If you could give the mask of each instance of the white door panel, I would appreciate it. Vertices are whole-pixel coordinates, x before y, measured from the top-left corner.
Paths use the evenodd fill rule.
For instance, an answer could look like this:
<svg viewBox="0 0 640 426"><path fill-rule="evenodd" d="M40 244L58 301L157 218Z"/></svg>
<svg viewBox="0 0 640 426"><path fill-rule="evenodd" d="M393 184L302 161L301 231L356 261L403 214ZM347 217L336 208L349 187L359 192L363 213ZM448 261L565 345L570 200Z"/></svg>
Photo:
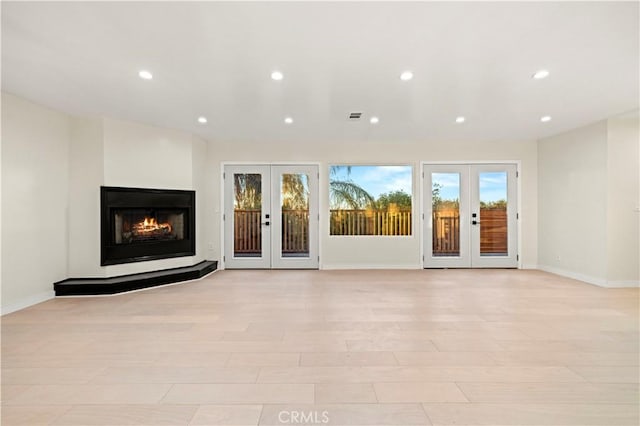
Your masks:
<svg viewBox="0 0 640 426"><path fill-rule="evenodd" d="M425 256L425 267L430 268L469 267L470 263L469 239L465 237L469 232L469 226L468 165L430 165L425 168L424 196L425 232L424 238Z"/></svg>
<svg viewBox="0 0 640 426"><path fill-rule="evenodd" d="M516 164L439 164L424 166L424 192L423 196L424 208L424 268L448 268L517 267L517 213Z"/></svg>
<svg viewBox="0 0 640 426"><path fill-rule="evenodd" d="M318 167L314 165L227 165L225 169L225 223L224 227L225 239L225 267L230 269L271 268L293 269L300 268L317 269L319 264L318 257Z"/></svg>
<svg viewBox="0 0 640 426"><path fill-rule="evenodd" d="M489 165L474 165L470 166L471 192L471 213L472 217L471 234L471 263L473 267L517 267L517 229L516 166L507 164L491 164Z"/></svg>
<svg viewBox="0 0 640 426"><path fill-rule="evenodd" d="M270 203L270 165L230 165L225 167L224 184L225 218L225 268L270 268L271 260Z"/></svg>
<svg viewBox="0 0 640 426"><path fill-rule="evenodd" d="M271 166L272 180L272 205L271 209L273 221L272 232L272 268L296 269L303 268L314 269L318 268L318 180L318 167L309 165L291 166Z"/></svg>

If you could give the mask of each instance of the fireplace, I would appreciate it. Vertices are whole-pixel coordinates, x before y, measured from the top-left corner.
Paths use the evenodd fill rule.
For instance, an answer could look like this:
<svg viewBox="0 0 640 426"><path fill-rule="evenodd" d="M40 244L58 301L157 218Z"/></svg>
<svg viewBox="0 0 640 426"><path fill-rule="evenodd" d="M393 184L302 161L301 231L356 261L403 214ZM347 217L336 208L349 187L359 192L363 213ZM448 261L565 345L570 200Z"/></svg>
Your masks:
<svg viewBox="0 0 640 426"><path fill-rule="evenodd" d="M175 257L195 255L195 191L189 191L111 187L101 187L101 266Z"/></svg>

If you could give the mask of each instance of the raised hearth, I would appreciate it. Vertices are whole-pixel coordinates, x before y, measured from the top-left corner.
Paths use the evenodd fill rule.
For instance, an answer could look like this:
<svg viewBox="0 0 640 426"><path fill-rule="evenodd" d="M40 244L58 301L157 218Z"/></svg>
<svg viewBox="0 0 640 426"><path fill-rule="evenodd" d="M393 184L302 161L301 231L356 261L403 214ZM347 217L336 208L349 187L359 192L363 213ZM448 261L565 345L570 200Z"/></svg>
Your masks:
<svg viewBox="0 0 640 426"><path fill-rule="evenodd" d="M55 296L101 295L114 294L151 287L196 279L200 278L217 269L217 261L204 261L192 266L142 273L106 278L72 278L54 283Z"/></svg>

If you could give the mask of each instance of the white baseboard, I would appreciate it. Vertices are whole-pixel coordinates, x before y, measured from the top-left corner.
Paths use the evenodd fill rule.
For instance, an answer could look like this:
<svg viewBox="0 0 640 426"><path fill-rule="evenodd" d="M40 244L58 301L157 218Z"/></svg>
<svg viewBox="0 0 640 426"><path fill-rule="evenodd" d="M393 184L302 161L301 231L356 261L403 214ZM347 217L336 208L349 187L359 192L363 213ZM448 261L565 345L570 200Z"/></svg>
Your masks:
<svg viewBox="0 0 640 426"><path fill-rule="evenodd" d="M423 269L422 265L419 264L415 265L406 264L404 265L382 264L351 264L347 265L341 264L323 264L319 269L326 270L357 270L362 269L366 270L375 269L381 270L386 269L412 270L419 269Z"/></svg>
<svg viewBox="0 0 640 426"><path fill-rule="evenodd" d="M608 281L606 287L611 288L640 288L640 281L636 280L637 281L629 280L618 280L616 281Z"/></svg>
<svg viewBox="0 0 640 426"><path fill-rule="evenodd" d="M522 264L520 267L520 269L527 270L534 270L539 269L538 265L536 264Z"/></svg>
<svg viewBox="0 0 640 426"><path fill-rule="evenodd" d="M0 315L4 315L12 313L51 299L55 298L55 292L51 290L34 295L21 300L18 302L10 304L6 306L2 306Z"/></svg>
<svg viewBox="0 0 640 426"><path fill-rule="evenodd" d="M574 279L605 288L635 288L640 287L640 281L609 281L605 279L591 276L546 265L539 265L538 268L540 270L569 278Z"/></svg>

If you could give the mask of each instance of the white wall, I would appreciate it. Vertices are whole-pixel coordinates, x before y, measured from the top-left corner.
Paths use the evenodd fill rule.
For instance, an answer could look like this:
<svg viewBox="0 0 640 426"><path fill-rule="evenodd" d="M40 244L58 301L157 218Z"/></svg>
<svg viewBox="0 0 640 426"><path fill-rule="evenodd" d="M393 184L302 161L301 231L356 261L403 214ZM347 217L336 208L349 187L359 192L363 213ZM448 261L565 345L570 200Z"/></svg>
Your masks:
<svg viewBox="0 0 640 426"><path fill-rule="evenodd" d="M595 124L539 141L538 149L539 203L539 222L538 257L540 266L545 269L582 275L584 279L599 281L606 280L606 224L607 128L605 120Z"/></svg>
<svg viewBox="0 0 640 426"><path fill-rule="evenodd" d="M194 264L206 259L215 260L217 258L208 258L205 256L206 252L206 225L207 219L206 213L207 199L211 197L207 192L206 178L207 160L207 142L196 136L192 136L192 189L196 191L196 256L191 260Z"/></svg>
<svg viewBox="0 0 640 426"><path fill-rule="evenodd" d="M320 162L320 212L328 211L328 167L332 164L411 164L414 168L413 200L419 200L419 174L421 161L481 161L518 160L522 161L521 178L521 196L522 246L521 257L524 267L535 267L537 262L537 153L535 141L452 143L427 142L423 143L404 143L400 141L396 143L318 144L301 145L297 144L267 143L256 145L247 145L235 143L210 142L208 153L208 191L213 197L206 214L213 219L207 233L207 243L215 247L207 253L209 258L222 259L221 250L220 229L222 210L221 200L220 167L223 162L252 162L256 164L274 162ZM420 256L420 234L417 219L420 208L416 206L414 227L415 233L410 237L332 237L328 235L328 214L321 214L320 233L321 264L323 268L362 268L366 267L409 268L420 268L422 264Z"/></svg>
<svg viewBox="0 0 640 426"><path fill-rule="evenodd" d="M607 259L608 263L607 278L611 285L620 285L636 283L640 280L640 213L638 209L640 205L640 134L639 113L636 111L608 120L608 149L607 153L608 169L607 210Z"/></svg>
<svg viewBox="0 0 640 426"><path fill-rule="evenodd" d="M100 187L104 181L104 161L103 120L96 118L71 118L71 130L69 164L69 257L68 274L69 278L105 276L106 271L101 271L97 268L100 262L100 228L99 224L100 212Z"/></svg>
<svg viewBox="0 0 640 426"><path fill-rule="evenodd" d="M204 196L202 192L206 143L188 133L110 118L98 119L75 118L73 122L71 161L74 180L70 183L72 192L70 210L78 223L78 230L71 233L70 272L73 277L106 277L193 265L204 259L203 230L198 224L203 208L198 199ZM113 186L168 189L195 190L200 192L196 197L196 256L165 259L116 265L100 266L100 185Z"/></svg>
<svg viewBox="0 0 640 426"><path fill-rule="evenodd" d="M638 119L636 114L606 120L539 141L538 146L539 204L539 223L538 256L540 268L603 286L638 285L639 242L638 213L633 211L638 204L639 179L638 138Z"/></svg>
<svg viewBox="0 0 640 426"><path fill-rule="evenodd" d="M50 298L53 294L52 283L67 277L68 218L67 214L68 196L70 121L67 115L32 103L9 94L2 93L2 303L2 313L7 313Z"/></svg>
<svg viewBox="0 0 640 426"><path fill-rule="evenodd" d="M192 171L192 137L189 133L130 122L106 118L104 122L104 177L105 185L112 186L169 189L192 189L193 176Z"/></svg>
<svg viewBox="0 0 640 426"><path fill-rule="evenodd" d="M205 259L205 207L208 199L205 193L206 142L188 133L112 119L74 117L36 104L10 94L2 93L2 100L2 313L7 313L53 297L53 282L72 277L103 277L192 265ZM100 267L100 185L196 190L196 233L196 256Z"/></svg>

